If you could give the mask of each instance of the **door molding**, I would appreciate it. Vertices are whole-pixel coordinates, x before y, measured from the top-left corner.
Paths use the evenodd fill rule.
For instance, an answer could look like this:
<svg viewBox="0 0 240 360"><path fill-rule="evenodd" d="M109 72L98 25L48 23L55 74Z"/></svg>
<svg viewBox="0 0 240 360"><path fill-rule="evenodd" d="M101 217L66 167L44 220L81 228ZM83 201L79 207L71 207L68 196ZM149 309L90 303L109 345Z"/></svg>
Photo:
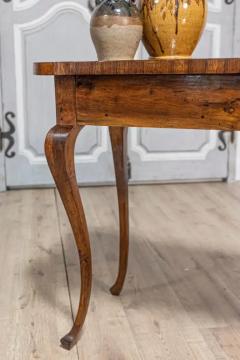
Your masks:
<svg viewBox="0 0 240 360"><path fill-rule="evenodd" d="M40 0L26 0L22 1L18 0L13 0L13 10L16 11L22 11L30 8L37 4Z"/></svg>
<svg viewBox="0 0 240 360"><path fill-rule="evenodd" d="M210 3L209 2L208 7L211 12L221 12L222 10L222 0L212 0L214 1Z"/></svg>
<svg viewBox="0 0 240 360"><path fill-rule="evenodd" d="M131 150L137 153L142 161L167 161L190 160L204 160L208 157L209 152L215 148L217 143L217 131L209 131L207 140L196 150L192 151L176 151L164 152L156 151L158 152L149 151L145 145L141 144L140 133L141 129L137 128L133 128L131 132L131 140L130 142Z"/></svg>
<svg viewBox="0 0 240 360"><path fill-rule="evenodd" d="M205 31L213 32L212 33L213 38L212 43L212 57L218 58L219 56L220 58L221 48L221 26L218 24L216 24L208 22L206 25Z"/></svg>
<svg viewBox="0 0 240 360"><path fill-rule="evenodd" d="M24 81L25 61L24 34L31 34L45 26L46 26L58 16L62 13L65 13L69 11L73 11L81 14L86 22L90 24L90 12L83 6L75 2L64 1L54 5L45 13L41 16L29 22L14 25L15 67L16 81L17 103L17 121L19 150L19 154L24 156L32 165L41 165L46 164L46 160L44 154L39 154L27 143L25 126L26 118L25 110L26 104ZM97 136L96 142L87 153L76 155L76 163L82 163L97 162L101 154L108 150L108 135L107 128L96 128Z"/></svg>

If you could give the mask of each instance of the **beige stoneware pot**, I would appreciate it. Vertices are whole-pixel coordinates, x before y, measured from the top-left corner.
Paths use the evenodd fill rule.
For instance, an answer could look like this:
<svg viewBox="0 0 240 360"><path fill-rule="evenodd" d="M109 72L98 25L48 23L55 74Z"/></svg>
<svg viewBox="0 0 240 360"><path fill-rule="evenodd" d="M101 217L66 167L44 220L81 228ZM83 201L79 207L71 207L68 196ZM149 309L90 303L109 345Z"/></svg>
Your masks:
<svg viewBox="0 0 240 360"><path fill-rule="evenodd" d="M142 23L140 17L138 18L123 16L100 16L92 18L90 30L92 39L98 56L98 61L117 60L129 60L134 58L137 49L139 44L142 37L143 28Z"/></svg>
<svg viewBox="0 0 240 360"><path fill-rule="evenodd" d="M156 58L187 58L191 56L198 43L205 25L207 16L207 0L143 0L141 9L141 13L143 22L143 42L150 56Z"/></svg>
<svg viewBox="0 0 240 360"><path fill-rule="evenodd" d="M96 50L99 61L116 60L126 60L133 59L134 57L142 36L143 29L141 16L139 11L135 4L130 0L98 0L100 3L92 15L90 27L91 36Z"/></svg>

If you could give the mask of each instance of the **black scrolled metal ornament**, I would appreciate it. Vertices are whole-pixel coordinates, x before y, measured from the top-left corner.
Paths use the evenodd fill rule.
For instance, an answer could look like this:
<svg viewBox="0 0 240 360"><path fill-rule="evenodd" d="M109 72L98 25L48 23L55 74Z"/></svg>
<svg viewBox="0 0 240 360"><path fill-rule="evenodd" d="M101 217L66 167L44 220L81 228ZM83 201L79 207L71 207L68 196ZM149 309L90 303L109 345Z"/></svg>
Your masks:
<svg viewBox="0 0 240 360"><path fill-rule="evenodd" d="M8 125L9 129L8 131L2 132L0 129L0 151L2 147L2 140L4 139L8 141L8 144L5 150L5 156L8 158L12 158L17 154L13 151L10 151L14 145L15 143L15 141L13 135L15 132L15 126L12 122L12 118L13 120L15 118L15 114L12 112L7 112L5 115L5 120Z"/></svg>
<svg viewBox="0 0 240 360"><path fill-rule="evenodd" d="M221 144L218 146L218 150L221 151L225 151L227 148L227 144L228 146L225 136L226 133L230 133L230 142L233 143L234 143L235 139L235 132L233 131L225 131L223 130L218 132L218 137L220 141Z"/></svg>

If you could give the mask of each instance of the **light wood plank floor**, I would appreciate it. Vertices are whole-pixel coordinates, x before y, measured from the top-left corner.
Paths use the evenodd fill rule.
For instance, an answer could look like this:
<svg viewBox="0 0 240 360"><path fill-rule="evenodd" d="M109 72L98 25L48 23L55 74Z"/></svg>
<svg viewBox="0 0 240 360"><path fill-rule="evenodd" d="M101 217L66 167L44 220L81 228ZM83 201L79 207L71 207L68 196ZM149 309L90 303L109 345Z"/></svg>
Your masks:
<svg viewBox="0 0 240 360"><path fill-rule="evenodd" d="M108 290L116 274L118 253L118 223L116 193L113 187L83 189L82 194L89 226L93 256L93 289L89 312L79 344L70 353L59 347L59 339L71 326L71 317L77 306L79 290L79 264L74 242L63 207L55 190L34 190L12 191L0 194L0 360L27 360L32 359L55 360L67 359L76 360L136 360L140 359L183 360L215 360L240 359L240 184L197 184L137 186L130 188L130 204L131 238L129 270L124 290L120 298L111 296Z"/></svg>

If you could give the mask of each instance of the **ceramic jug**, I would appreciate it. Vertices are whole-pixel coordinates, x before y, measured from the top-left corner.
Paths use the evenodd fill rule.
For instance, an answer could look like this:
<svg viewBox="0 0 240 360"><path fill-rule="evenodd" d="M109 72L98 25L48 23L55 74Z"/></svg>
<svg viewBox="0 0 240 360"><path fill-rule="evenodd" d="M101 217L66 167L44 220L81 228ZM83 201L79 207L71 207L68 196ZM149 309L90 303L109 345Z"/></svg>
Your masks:
<svg viewBox="0 0 240 360"><path fill-rule="evenodd" d="M143 0L141 8L141 12L143 21L143 42L147 50L151 57L159 58L187 58L191 56L200 38L206 22L207 14L207 0Z"/></svg>

